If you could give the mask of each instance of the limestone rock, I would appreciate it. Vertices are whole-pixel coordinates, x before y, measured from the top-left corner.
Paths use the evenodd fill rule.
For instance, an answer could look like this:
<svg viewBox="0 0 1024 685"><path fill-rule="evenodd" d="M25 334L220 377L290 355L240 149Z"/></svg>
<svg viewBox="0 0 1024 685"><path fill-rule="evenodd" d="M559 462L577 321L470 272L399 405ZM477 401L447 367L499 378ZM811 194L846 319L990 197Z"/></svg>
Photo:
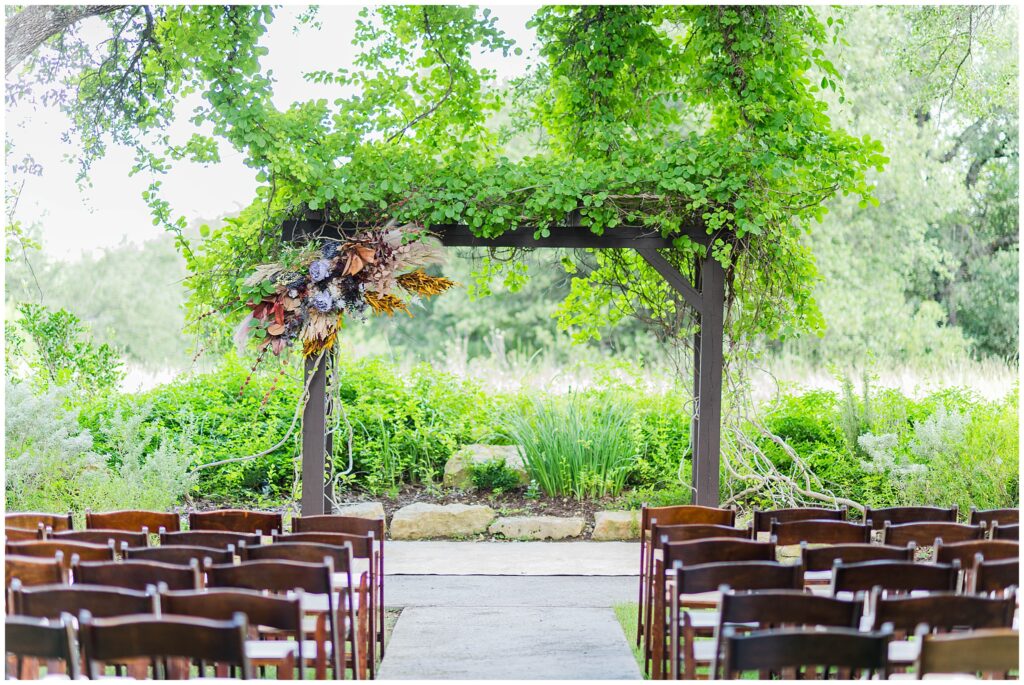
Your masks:
<svg viewBox="0 0 1024 685"><path fill-rule="evenodd" d="M489 506L456 504L441 505L422 503L416 503L399 509L393 516L390 527L391 537L395 539L417 539L444 538L473 535L486 532L488 526L495 517L495 512Z"/></svg>
<svg viewBox="0 0 1024 685"><path fill-rule="evenodd" d="M579 537L582 533L585 523L584 519L580 517L536 516L523 516L521 517L507 517L499 518L491 524L488 530L492 535L501 535L509 539L548 540L558 540L574 537Z"/></svg>
<svg viewBox="0 0 1024 685"><path fill-rule="evenodd" d="M382 503L378 502L361 502L352 504L343 505L334 510L334 514L338 515L370 519L381 519L385 518L385 511Z"/></svg>
<svg viewBox="0 0 1024 685"><path fill-rule="evenodd" d="M635 540L640 538L640 511L600 511L595 513L595 525L592 535L592 539L605 541L616 540Z"/></svg>
<svg viewBox="0 0 1024 685"><path fill-rule="evenodd" d="M528 485L530 480L526 470L518 447L513 445L507 446L473 444L464 446L453 454L445 465L443 481L444 486L463 489L470 487L472 483L470 470L473 465L487 462L496 459L502 459L508 468L515 472L523 485Z"/></svg>

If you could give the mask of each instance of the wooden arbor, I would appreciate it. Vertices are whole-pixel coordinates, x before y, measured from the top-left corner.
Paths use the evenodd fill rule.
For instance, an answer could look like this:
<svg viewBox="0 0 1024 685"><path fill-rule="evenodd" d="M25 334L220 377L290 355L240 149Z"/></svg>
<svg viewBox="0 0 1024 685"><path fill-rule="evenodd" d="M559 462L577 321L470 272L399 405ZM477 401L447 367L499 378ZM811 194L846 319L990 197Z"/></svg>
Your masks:
<svg viewBox="0 0 1024 685"><path fill-rule="evenodd" d="M697 260L696 282L691 284L658 250L672 248L672 241L647 228L620 226L597 236L581 224L574 212L562 226L552 226L548 237L534 237L534 228L522 227L492 238L479 238L465 225L436 225L431 228L445 246L485 247L635 249L698 314L699 331L695 334L693 388L696 408L691 428L693 452L692 484L694 491L693 504L717 506L719 502L719 479L725 288L723 266L711 256ZM327 399L326 392L327 368L309 359L305 363L310 396L303 413L302 456L303 491L301 505L303 516L330 513L331 503L326 499L324 474L327 454L334 451L326 430ZM320 237L339 239L355 231L357 227L329 223L319 217L308 215L304 218L286 221L282 227L283 241L300 241ZM711 238L702 227L683 228L682 233L695 242L708 246Z"/></svg>

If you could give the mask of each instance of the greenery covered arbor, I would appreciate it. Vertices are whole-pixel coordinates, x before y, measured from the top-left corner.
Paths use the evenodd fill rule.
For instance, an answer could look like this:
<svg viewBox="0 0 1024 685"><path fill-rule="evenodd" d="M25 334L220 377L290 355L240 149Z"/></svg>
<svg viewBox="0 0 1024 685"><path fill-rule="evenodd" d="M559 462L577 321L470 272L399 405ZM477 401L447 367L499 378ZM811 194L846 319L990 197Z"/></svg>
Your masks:
<svg viewBox="0 0 1024 685"><path fill-rule="evenodd" d="M720 272L728 360L745 355L744 342L758 336L781 338L822 327L811 293L817 274L803 235L826 212L822 202L841 192L873 202L865 172L886 162L878 142L833 127L821 95L841 88L837 71L821 48L840 37L843 20L807 7L542 7L531 20L541 49L528 74L504 84L474 62L475 53L518 50L499 30L488 10L452 6L382 7L364 12L354 39L361 51L354 70L308 73L307 79L336 87L337 99L296 102L283 110L273 103L273 79L260 66L262 36L274 13L266 7L167 6L136 13L138 48L111 53L104 65L82 77L76 124L89 152L100 154L107 139L136 145L139 171L165 173L176 160L215 161L224 142L243 153L262 184L251 207L192 247L155 181L146 195L156 218L175 231L191 272L192 305L197 319L213 305L219 316L202 316L198 329L238 316L244 304L244 282L256 265L284 258L297 247L279 239L281 226L314 210L330 226L380 227L390 222L424 227L459 225L490 244L522 225L540 242L569 231L595 236L578 247L592 249L629 229L660 239L649 251L605 250L590 256L592 269L568 259L564 267L577 275L559 313L561 324L584 340L631 314L651 320L668 339L687 345L700 330L683 288L674 288L662 275L710 287L705 271ZM196 131L188 140L170 140L164 131L177 99L196 93L203 99L193 115ZM517 261L485 259L486 275L502 269L513 286L527 276ZM313 9L303 19L318 21Z"/></svg>

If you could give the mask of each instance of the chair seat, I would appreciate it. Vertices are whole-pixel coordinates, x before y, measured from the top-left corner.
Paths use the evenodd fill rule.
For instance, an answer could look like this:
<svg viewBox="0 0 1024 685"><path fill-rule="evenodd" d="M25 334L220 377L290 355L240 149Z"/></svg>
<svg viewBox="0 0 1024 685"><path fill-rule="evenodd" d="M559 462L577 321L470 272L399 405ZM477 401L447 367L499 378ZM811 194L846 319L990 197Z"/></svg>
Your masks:
<svg viewBox="0 0 1024 685"><path fill-rule="evenodd" d="M290 656L297 657L298 653L298 643L293 640L246 640L246 653L253 662L264 661L280 661ZM318 652L315 640L304 640L302 644L304 656L307 660L312 660ZM328 656L332 649L332 643L326 642L325 647Z"/></svg>
<svg viewBox="0 0 1024 685"><path fill-rule="evenodd" d="M895 640L890 642L888 648L889 660L891 664L905 665L912 664L916 661L920 651L920 643L916 641Z"/></svg>
<svg viewBox="0 0 1024 685"><path fill-rule="evenodd" d="M823 570L821 571L806 571L804 575L804 581L806 585L819 584L831 584L832 574L831 570Z"/></svg>

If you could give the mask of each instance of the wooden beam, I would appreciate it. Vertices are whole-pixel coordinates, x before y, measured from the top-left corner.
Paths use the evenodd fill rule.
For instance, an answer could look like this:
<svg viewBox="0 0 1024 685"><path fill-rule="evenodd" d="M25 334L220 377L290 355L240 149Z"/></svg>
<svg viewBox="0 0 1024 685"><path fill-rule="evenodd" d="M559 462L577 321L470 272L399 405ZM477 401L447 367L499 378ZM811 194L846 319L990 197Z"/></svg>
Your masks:
<svg viewBox="0 0 1024 685"><path fill-rule="evenodd" d="M671 287L681 294L688 304L699 312L702 306L702 298L701 293L693 287L674 265L654 249L638 248L637 252L660 274Z"/></svg>
<svg viewBox="0 0 1024 685"><path fill-rule="evenodd" d="M302 427L302 483L301 512L303 516L331 513L325 505L326 414L327 416L326 395L327 359L325 354L318 365L315 356L305 359L305 379L308 384L309 396L303 410Z"/></svg>
<svg viewBox="0 0 1024 685"><path fill-rule="evenodd" d="M722 381L724 359L723 352L725 289L725 273L721 264L711 255L702 259L700 280L703 301L699 350L699 385L697 401L698 431L693 463L693 479L695 491L694 505L717 506L719 502L719 487Z"/></svg>

